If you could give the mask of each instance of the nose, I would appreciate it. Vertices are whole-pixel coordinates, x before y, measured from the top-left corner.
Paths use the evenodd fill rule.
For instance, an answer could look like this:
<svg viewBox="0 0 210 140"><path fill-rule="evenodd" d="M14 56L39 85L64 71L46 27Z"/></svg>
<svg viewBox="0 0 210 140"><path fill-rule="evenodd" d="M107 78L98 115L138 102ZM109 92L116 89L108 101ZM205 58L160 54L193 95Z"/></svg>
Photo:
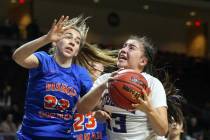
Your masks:
<svg viewBox="0 0 210 140"><path fill-rule="evenodd" d="M120 52L123 53L121 52L126 53L128 49L126 48L128 47L124 47L122 48L121 48Z"/></svg>
<svg viewBox="0 0 210 140"><path fill-rule="evenodd" d="M74 47L75 45L76 44L72 41L70 41L69 44L70 45Z"/></svg>

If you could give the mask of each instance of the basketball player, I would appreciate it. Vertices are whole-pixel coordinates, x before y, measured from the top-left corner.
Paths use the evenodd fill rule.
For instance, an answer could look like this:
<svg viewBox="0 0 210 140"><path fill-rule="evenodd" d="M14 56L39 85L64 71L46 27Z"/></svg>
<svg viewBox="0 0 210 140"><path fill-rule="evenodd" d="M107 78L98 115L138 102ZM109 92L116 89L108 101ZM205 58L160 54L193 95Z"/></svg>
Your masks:
<svg viewBox="0 0 210 140"><path fill-rule="evenodd" d="M105 74L99 77L94 84L93 88L77 103L78 111L84 113L89 111L93 109L98 103L101 98L102 98L104 106L104 110L108 111L111 115L111 119L108 124L107 130L107 134L110 140L155 140L158 135L163 136L167 134L168 128L167 109L166 96L165 91L161 82L156 78L152 76L152 70L154 55L154 51L151 45L145 37L131 36L124 44L120 51L118 55L117 66L120 68L129 69L133 69L137 71L143 75L146 79L150 88L151 92L147 95L145 90L144 99L138 98L139 104L132 104L135 110L129 111L116 107L113 103L108 93L107 87L107 83L110 78L114 74ZM104 114L105 117L109 114Z"/></svg>
<svg viewBox="0 0 210 140"><path fill-rule="evenodd" d="M165 77L163 84L163 85L165 88L166 92L168 109L168 113L169 129L165 139L159 139L162 140L184 140L182 139L190 140L194 140L196 139L192 138L186 134L186 124L184 116L182 110L182 105L186 103L186 102L185 98L181 95L180 96L179 91L172 82L171 83L169 78L170 78L168 74L166 74Z"/></svg>
<svg viewBox="0 0 210 140"><path fill-rule="evenodd" d="M93 47L92 48L84 47L86 36L89 28L86 25L85 20L81 16L71 19L67 16L63 16L57 21L55 20L51 28L47 34L39 38L27 43L16 49L13 55L13 59L22 67L29 69L29 79L25 104L25 112L21 128L17 133L18 139L21 140L44 140L48 139L53 140L68 140L73 139L73 131L72 129L74 108L78 98L88 92L92 85L92 80L87 70L83 67L77 64L87 66L84 59L84 52L90 52L90 57L100 60L100 56L98 55L97 48ZM34 52L48 43L54 43L54 51L53 55L50 55L45 52Z"/></svg>

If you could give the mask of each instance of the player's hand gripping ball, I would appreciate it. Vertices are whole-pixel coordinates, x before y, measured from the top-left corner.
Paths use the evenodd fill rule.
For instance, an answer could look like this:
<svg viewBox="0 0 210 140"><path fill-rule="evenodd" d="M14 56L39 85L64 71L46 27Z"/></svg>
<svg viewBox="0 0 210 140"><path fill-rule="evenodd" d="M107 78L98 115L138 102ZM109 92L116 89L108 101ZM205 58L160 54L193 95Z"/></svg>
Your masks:
<svg viewBox="0 0 210 140"><path fill-rule="evenodd" d="M145 89L147 94L149 90L147 81L142 74L139 73L134 70L128 69L126 69L121 71L116 75L113 78L109 83L108 89L109 91L109 93L114 104L119 107L127 110L131 110L135 108L132 107L132 104L137 104L139 103L138 100L139 97L143 98L145 92L142 91L142 89Z"/></svg>

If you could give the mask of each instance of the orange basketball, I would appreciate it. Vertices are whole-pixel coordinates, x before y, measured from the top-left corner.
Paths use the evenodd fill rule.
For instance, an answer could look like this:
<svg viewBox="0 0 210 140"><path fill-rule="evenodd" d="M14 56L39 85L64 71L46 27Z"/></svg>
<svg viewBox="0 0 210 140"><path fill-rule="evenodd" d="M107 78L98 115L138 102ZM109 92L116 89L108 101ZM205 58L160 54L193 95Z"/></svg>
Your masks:
<svg viewBox="0 0 210 140"><path fill-rule="evenodd" d="M138 102L135 97L142 97L143 99L143 94L142 89L148 90L148 84L146 80L142 74L136 72L136 71L128 69L126 69L121 71L116 75L115 75L113 80L109 82L109 92L111 96L111 98L114 104L119 107L128 110L133 108L131 104L135 104L138 103Z"/></svg>

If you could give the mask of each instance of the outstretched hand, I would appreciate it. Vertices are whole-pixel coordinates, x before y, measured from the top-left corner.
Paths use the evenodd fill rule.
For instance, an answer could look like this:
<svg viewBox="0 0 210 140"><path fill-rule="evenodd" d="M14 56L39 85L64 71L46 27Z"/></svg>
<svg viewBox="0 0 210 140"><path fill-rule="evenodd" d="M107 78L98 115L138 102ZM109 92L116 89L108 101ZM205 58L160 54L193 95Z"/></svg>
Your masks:
<svg viewBox="0 0 210 140"><path fill-rule="evenodd" d="M72 27L70 26L68 26L64 27L64 25L69 18L69 16L61 16L59 20L58 21L55 19L51 27L51 28L47 34L47 38L51 41L49 42L56 42L62 38L64 37L66 31L70 28Z"/></svg>

